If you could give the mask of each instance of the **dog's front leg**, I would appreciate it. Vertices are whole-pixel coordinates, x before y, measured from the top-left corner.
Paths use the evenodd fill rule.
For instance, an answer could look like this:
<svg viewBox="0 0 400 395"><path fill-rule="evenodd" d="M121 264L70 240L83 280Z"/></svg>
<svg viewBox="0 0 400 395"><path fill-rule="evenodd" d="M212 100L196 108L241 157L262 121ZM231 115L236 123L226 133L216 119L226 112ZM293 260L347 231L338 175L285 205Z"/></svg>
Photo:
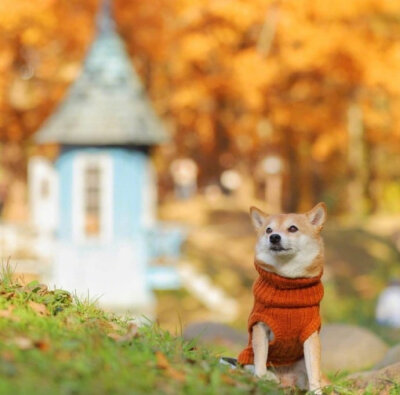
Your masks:
<svg viewBox="0 0 400 395"><path fill-rule="evenodd" d="M279 382L279 380L273 372L267 371L266 365L268 356L268 351L270 331L268 327L262 322L258 322L253 326L252 333L252 343L254 358L254 374L258 377L262 377L265 379L270 380L275 382Z"/></svg>
<svg viewBox="0 0 400 395"><path fill-rule="evenodd" d="M267 359L268 355L268 341L266 327L262 322L258 322L253 326L252 333L252 344L254 356L254 372L256 376L261 377L265 375L267 371L266 366Z"/></svg>
<svg viewBox="0 0 400 395"><path fill-rule="evenodd" d="M320 366L321 362L321 349L320 340L318 332L314 332L304 343L304 353L307 375L308 376L309 388L310 391L315 391L316 394L322 394L321 385L322 387L321 376L321 370Z"/></svg>

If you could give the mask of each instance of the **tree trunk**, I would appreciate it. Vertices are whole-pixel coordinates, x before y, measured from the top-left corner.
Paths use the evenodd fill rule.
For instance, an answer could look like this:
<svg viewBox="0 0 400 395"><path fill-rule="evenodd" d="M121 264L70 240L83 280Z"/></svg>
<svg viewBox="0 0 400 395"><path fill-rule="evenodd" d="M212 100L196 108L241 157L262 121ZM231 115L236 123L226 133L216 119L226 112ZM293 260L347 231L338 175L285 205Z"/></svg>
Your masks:
<svg viewBox="0 0 400 395"><path fill-rule="evenodd" d="M354 102L349 105L348 112L348 167L349 171L348 194L347 198L348 202L348 211L356 217L361 217L368 213L368 181L370 172L370 168L367 153L365 139L365 133L362 110L358 104Z"/></svg>

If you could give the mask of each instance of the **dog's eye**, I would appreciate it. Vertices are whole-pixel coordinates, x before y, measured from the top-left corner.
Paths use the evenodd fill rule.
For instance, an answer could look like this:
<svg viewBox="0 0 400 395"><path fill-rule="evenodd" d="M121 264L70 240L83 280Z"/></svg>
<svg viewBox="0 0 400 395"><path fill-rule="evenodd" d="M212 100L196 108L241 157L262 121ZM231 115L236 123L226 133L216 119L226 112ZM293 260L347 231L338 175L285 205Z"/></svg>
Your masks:
<svg viewBox="0 0 400 395"><path fill-rule="evenodd" d="M266 230L267 235L268 234L272 233L272 230L269 226Z"/></svg>
<svg viewBox="0 0 400 395"><path fill-rule="evenodd" d="M295 226L293 225L289 227L288 230L289 232L293 233L298 231L298 228Z"/></svg>

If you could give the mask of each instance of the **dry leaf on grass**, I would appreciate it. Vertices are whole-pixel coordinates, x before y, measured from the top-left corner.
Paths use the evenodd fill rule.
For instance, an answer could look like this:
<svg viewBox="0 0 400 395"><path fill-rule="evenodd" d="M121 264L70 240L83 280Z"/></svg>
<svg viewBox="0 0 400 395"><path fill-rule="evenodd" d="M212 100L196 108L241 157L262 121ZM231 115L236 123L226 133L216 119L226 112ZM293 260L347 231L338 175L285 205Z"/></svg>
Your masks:
<svg viewBox="0 0 400 395"><path fill-rule="evenodd" d="M119 334L114 332L108 334L108 336L117 342L124 342L129 341L138 336L138 326L132 323L128 325L128 326L126 334L122 335Z"/></svg>
<svg viewBox="0 0 400 395"><path fill-rule="evenodd" d="M23 350L27 350L31 349L36 348L42 351L46 351L50 348L50 344L48 340L44 339L35 341L27 337L23 336L17 336L12 339L9 340L9 343L16 345L19 349Z"/></svg>
<svg viewBox="0 0 400 395"><path fill-rule="evenodd" d="M31 283L24 286L23 289L26 292L34 292L42 295L48 293L48 287L46 284L36 283L35 284Z"/></svg>
<svg viewBox="0 0 400 395"><path fill-rule="evenodd" d="M24 350L32 349L34 346L34 342L29 338L22 336L18 336L13 339L12 338L12 343L14 343L19 349Z"/></svg>
<svg viewBox="0 0 400 395"><path fill-rule="evenodd" d="M32 301L29 301L28 304L31 309L35 311L38 315L45 316L49 315L49 311L48 311L46 306L43 304Z"/></svg>
<svg viewBox="0 0 400 395"><path fill-rule="evenodd" d="M50 342L47 340L42 340L44 339L36 341L34 343L35 348L36 348L42 351L48 351L50 348Z"/></svg>
<svg viewBox="0 0 400 395"><path fill-rule="evenodd" d="M47 285L43 284L39 284L37 288L37 293L40 295L44 295L48 293L49 291Z"/></svg>
<svg viewBox="0 0 400 395"><path fill-rule="evenodd" d="M231 377L225 374L221 375L221 378L224 383L230 385L235 385L236 383L236 381Z"/></svg>
<svg viewBox="0 0 400 395"><path fill-rule="evenodd" d="M108 322L110 328L115 331L119 331L123 330L123 327L120 327L122 326L116 323L111 321L112 322ZM129 330L129 325L128 328Z"/></svg>
<svg viewBox="0 0 400 395"><path fill-rule="evenodd" d="M108 333L107 336L117 342L119 342L122 336L123 335L117 334L119 333L111 332L113 333Z"/></svg>
<svg viewBox="0 0 400 395"><path fill-rule="evenodd" d="M19 317L14 315L13 312L15 308L15 306L11 305L6 308L8 309L0 310L0 318L6 318L19 323L20 319Z"/></svg>
<svg viewBox="0 0 400 395"><path fill-rule="evenodd" d="M156 363L158 368L163 369L169 369L170 367L170 365L166 357L162 352L158 351L157 350L155 354L156 356Z"/></svg>
<svg viewBox="0 0 400 395"><path fill-rule="evenodd" d="M165 355L161 352L160 351L156 351L155 356L156 354L156 364L158 368L164 370L167 375L173 379L177 380L178 381L185 381L185 375L184 373L177 370L171 366L168 360Z"/></svg>
<svg viewBox="0 0 400 395"><path fill-rule="evenodd" d="M173 379L179 381L185 381L185 375L184 373L177 370L171 367L171 368L166 371L167 375Z"/></svg>
<svg viewBox="0 0 400 395"><path fill-rule="evenodd" d="M185 362L187 362L187 363L192 365L196 363L196 360L191 358L185 358Z"/></svg>
<svg viewBox="0 0 400 395"><path fill-rule="evenodd" d="M2 294L2 295L5 299L9 300L15 296L15 292L10 292L6 293Z"/></svg>

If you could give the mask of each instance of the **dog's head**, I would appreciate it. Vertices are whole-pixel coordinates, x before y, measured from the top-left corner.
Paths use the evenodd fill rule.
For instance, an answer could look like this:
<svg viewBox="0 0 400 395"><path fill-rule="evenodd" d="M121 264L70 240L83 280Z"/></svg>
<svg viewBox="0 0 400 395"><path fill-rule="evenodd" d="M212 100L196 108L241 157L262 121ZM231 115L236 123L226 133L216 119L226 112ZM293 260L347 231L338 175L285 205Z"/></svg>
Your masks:
<svg viewBox="0 0 400 395"><path fill-rule="evenodd" d="M255 251L256 263L265 270L268 270L285 277L293 278L304 277L312 277L320 274L322 270L323 260L323 242L320 233L325 222L327 214L325 203L319 203L313 209L306 213L302 214L288 214L268 215L254 206L250 210L250 214L253 225L257 232L258 236Z"/></svg>

